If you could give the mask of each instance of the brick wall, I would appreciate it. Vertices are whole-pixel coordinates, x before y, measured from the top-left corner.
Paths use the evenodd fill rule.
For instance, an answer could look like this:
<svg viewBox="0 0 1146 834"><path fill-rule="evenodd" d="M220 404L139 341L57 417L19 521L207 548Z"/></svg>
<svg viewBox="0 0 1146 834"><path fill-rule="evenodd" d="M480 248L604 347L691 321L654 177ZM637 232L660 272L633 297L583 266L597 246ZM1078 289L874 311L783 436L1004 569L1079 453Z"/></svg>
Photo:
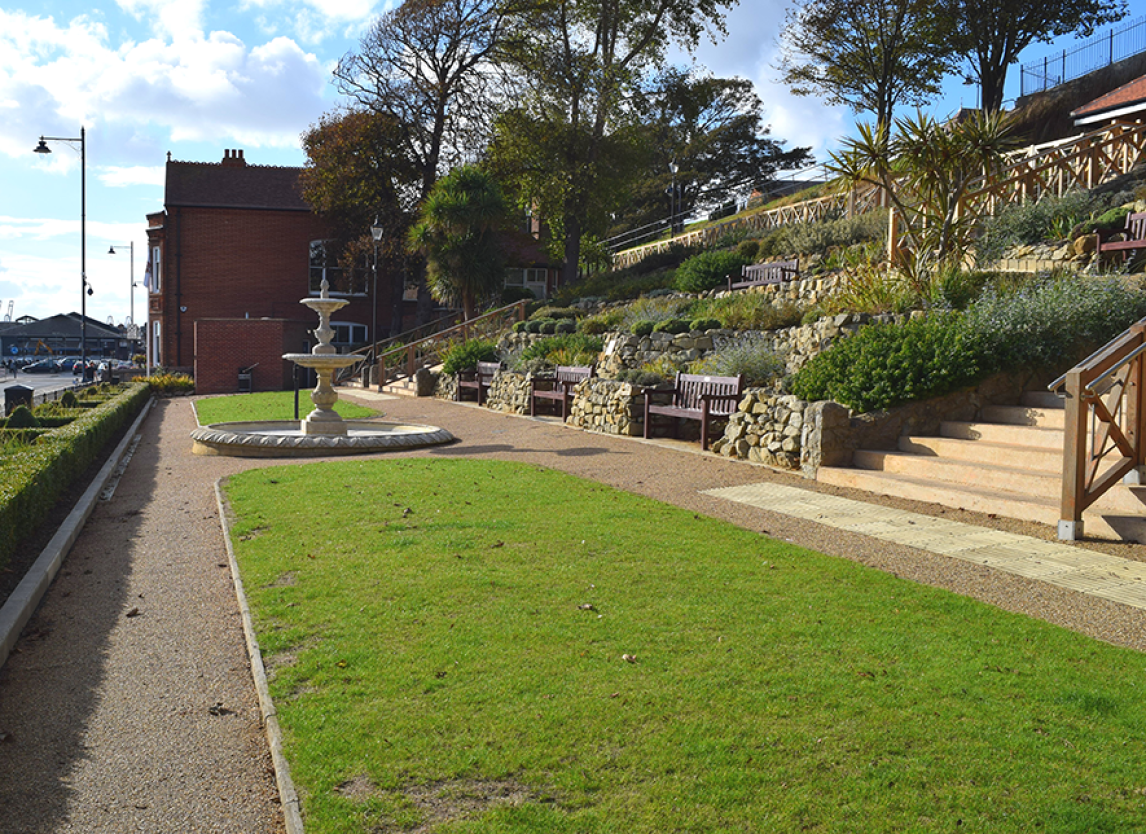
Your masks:
<svg viewBox="0 0 1146 834"><path fill-rule="evenodd" d="M194 373L197 394L234 393L238 391L238 369L252 366L252 391L284 390L293 387L293 364L281 358L284 353L305 351L310 324L304 321L271 318L257 319L236 318L232 319L201 319L194 322Z"/></svg>

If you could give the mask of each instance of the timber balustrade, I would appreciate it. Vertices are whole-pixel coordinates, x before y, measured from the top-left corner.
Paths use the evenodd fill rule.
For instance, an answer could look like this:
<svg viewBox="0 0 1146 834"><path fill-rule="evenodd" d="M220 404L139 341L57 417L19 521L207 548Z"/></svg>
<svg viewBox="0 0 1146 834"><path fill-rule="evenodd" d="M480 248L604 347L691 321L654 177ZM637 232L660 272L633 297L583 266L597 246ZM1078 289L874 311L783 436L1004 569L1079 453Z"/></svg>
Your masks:
<svg viewBox="0 0 1146 834"><path fill-rule="evenodd" d="M1083 535L1083 512L1108 490L1124 479L1136 483L1146 459L1144 444L1144 357L1146 353L1146 322L1144 318L1051 384L1048 389L1065 395L1064 460L1061 507L1058 536L1062 540L1076 540Z"/></svg>
<svg viewBox="0 0 1146 834"><path fill-rule="evenodd" d="M1028 200L1037 201L1048 196L1060 197L1072 189L1091 189L1128 172L1146 155L1146 123L1116 121L1103 128L1063 140L1031 146L1009 154L1003 168L989 178L985 177L963 200L963 205L983 214L994 214L1005 205ZM883 189L867 185L851 190L840 190L823 197L765 210L617 253L614 258L614 267L630 266L649 254L667 249L671 244L690 245L708 243L725 234L741 229L765 231L784 225L819 221L842 215L848 217L891 205ZM893 250L897 242L894 230L889 228L889 248Z"/></svg>

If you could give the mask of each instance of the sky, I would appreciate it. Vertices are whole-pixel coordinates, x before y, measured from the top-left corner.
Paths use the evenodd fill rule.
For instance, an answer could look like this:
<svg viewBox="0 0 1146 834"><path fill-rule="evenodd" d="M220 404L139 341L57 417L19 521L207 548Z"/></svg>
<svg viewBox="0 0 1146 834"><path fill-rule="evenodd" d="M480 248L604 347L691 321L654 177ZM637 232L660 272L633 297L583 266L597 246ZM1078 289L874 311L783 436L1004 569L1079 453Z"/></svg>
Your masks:
<svg viewBox="0 0 1146 834"><path fill-rule="evenodd" d="M356 48L368 24L396 0L25 0L6 0L0 7L0 318L43 317L81 310L81 160L78 142L48 140L52 154L33 154L40 136L76 139L84 128L86 159L86 273L92 292L85 301L89 317L124 324L132 315L132 277L136 323L146 319L146 296L142 284L146 255L146 214L162 210L164 167L168 152L178 161L221 161L225 149L242 149L249 164L302 166L299 135L341 102L329 79L339 58ZM845 108L828 107L815 98L793 96L777 81L778 37L788 3L783 0L744 0L728 15L728 37L717 44L703 42L694 59L720 77L742 76L755 82L773 138L785 140L788 147L809 146L820 162L860 118ZM977 92L953 77L930 111L941 117L977 102ZM1053 46L1035 44L1020 59L1037 60L1072 41L1068 36ZM1130 19L1146 14L1146 0L1131 0ZM1017 96L1018 69L1009 72L1007 98ZM134 244L134 272L128 245Z"/></svg>

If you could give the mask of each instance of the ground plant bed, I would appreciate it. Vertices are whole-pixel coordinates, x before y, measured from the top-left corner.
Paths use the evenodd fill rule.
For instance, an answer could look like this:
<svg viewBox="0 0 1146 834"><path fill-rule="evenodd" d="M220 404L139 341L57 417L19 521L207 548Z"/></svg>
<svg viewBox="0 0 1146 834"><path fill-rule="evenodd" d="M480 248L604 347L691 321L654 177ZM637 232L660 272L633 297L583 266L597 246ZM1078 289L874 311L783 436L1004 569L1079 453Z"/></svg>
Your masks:
<svg viewBox="0 0 1146 834"><path fill-rule="evenodd" d="M235 475L224 485L234 520L232 534L308 832L667 832L1133 831L1146 829L1142 776L1145 655L686 511L531 465L487 461L408 458L266 468ZM561 509L535 522L556 494Z"/></svg>

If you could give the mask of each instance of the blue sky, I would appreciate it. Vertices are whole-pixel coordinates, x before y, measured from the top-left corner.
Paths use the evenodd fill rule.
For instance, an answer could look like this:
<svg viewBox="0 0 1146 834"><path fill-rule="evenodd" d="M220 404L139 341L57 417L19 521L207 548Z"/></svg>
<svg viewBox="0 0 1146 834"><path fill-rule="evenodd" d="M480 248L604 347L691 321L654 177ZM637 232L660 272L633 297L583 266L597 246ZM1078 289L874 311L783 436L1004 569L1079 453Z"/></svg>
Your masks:
<svg viewBox="0 0 1146 834"><path fill-rule="evenodd" d="M50 143L52 155L32 154L39 136L77 137L82 124L87 136L87 274L94 291L86 304L89 316L121 323L130 315L127 243L135 242L135 280L141 283L145 257L145 214L162 209L165 154L184 161L219 161L227 148L243 148L249 164L302 165L299 135L339 101L329 82L334 63L357 44L364 27L395 0L122 0L79 3L68 0L10 0L0 8L0 313L41 317L80 309L80 157L63 142ZM777 0L745 0L729 15L729 38L716 45L704 43L696 59L720 76L740 75L755 81L774 137L795 145L811 145L818 158L855 124L851 112L792 95L775 81L776 39L787 3ZM976 102L975 90L951 79L943 99L930 108L940 116ZM146 300L142 286L135 293L136 321L145 319ZM1022 60L1040 59L1053 48L1035 44ZM1009 98L1017 94L1018 68L1011 70ZM1146 0L1134 0L1130 17L1142 15Z"/></svg>

